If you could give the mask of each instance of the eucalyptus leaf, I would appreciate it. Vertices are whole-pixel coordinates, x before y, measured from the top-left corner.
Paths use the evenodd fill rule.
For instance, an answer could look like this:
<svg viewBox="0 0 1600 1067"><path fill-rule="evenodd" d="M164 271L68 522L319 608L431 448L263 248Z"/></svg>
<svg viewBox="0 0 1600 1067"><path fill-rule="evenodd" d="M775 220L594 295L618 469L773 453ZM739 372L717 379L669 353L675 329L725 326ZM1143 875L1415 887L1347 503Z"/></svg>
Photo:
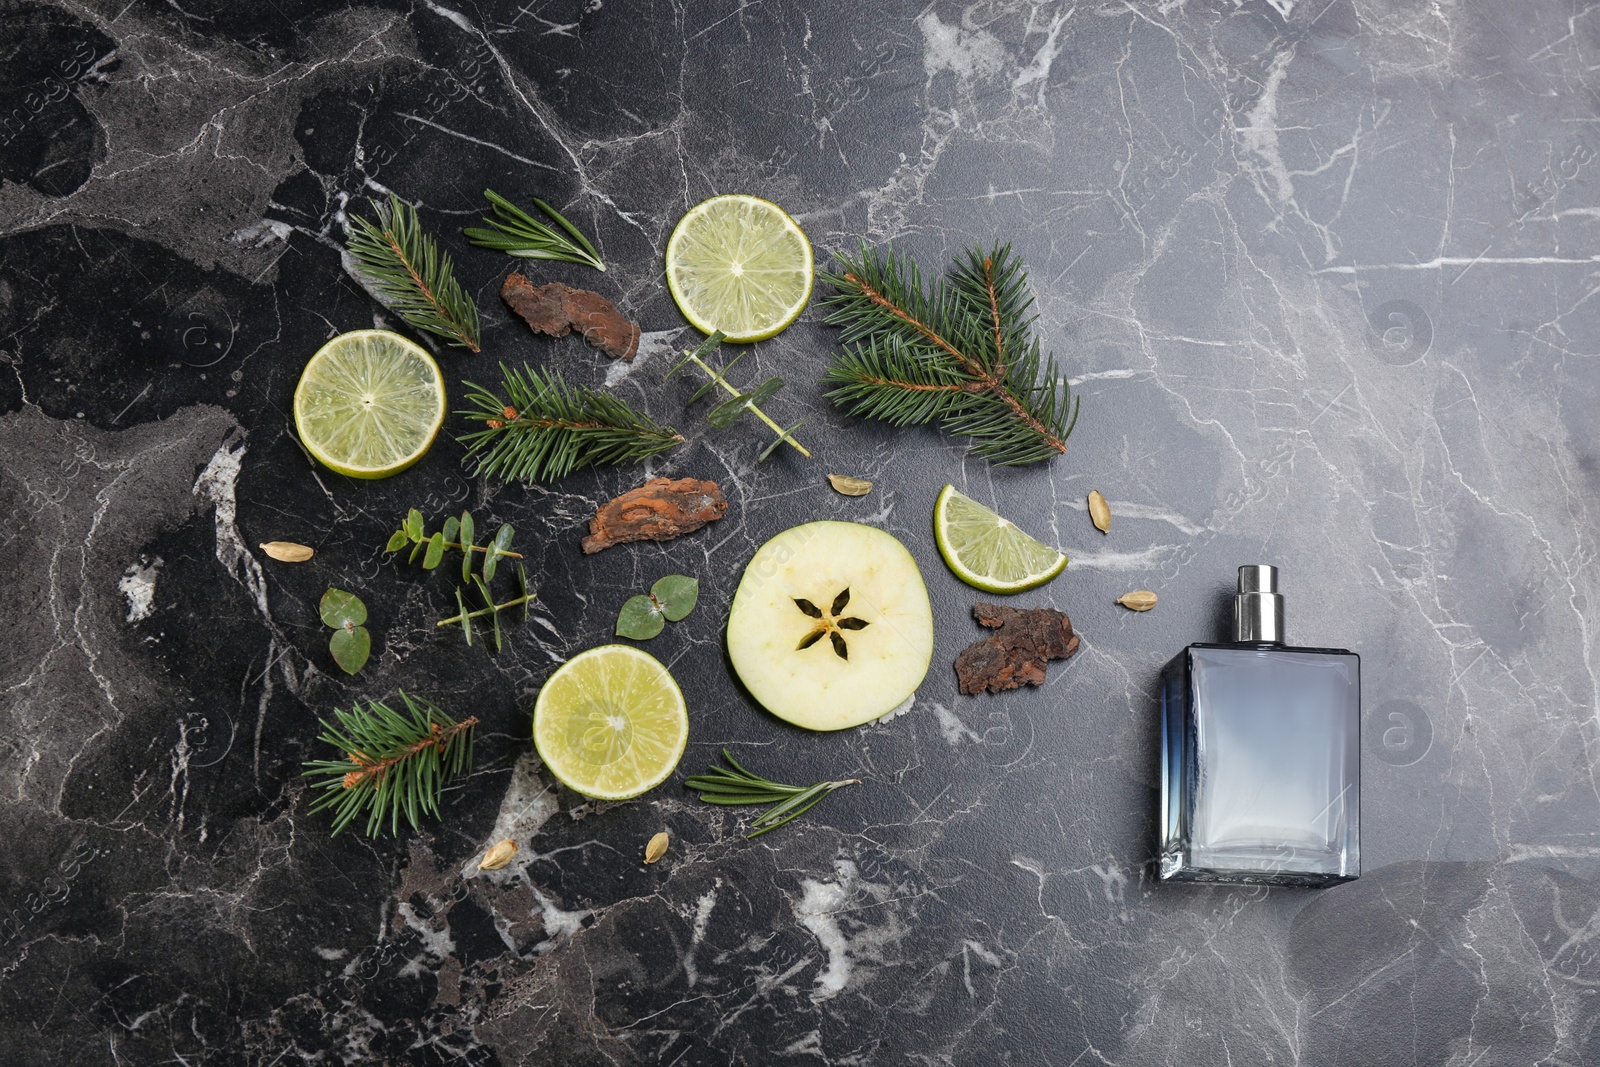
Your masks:
<svg viewBox="0 0 1600 1067"><path fill-rule="evenodd" d="M618 617L615 631L616 635L637 640L648 640L660 634L664 628L665 623L662 612L658 610L649 596L640 594L632 597L623 605Z"/></svg>
<svg viewBox="0 0 1600 1067"><path fill-rule="evenodd" d="M764 382L747 396L747 404L753 406L758 405L765 402L782 389L785 383L781 377L773 377Z"/></svg>
<svg viewBox="0 0 1600 1067"><path fill-rule="evenodd" d="M462 564L462 582L470 581L471 577L472 552L474 545L475 524L470 512L463 511L459 523L460 542L462 546L463 559Z"/></svg>
<svg viewBox="0 0 1600 1067"><path fill-rule="evenodd" d="M452 516L447 518L444 522L442 530L444 541L453 543L457 542L460 529L460 524L458 519Z"/></svg>
<svg viewBox="0 0 1600 1067"><path fill-rule="evenodd" d="M686 617L696 606L698 595L698 579L683 575L668 575L660 579L652 586L651 595L659 605L659 609L668 621L677 622Z"/></svg>
<svg viewBox="0 0 1600 1067"><path fill-rule="evenodd" d="M361 599L353 594L336 588L329 588L322 597L319 606L320 617L324 624L332 628L341 629L348 625L360 626L367 620L367 609Z"/></svg>
<svg viewBox="0 0 1600 1067"><path fill-rule="evenodd" d="M455 592L460 618L460 624L464 632L466 643L470 648L473 634L471 619L464 599L459 588Z"/></svg>
<svg viewBox="0 0 1600 1067"><path fill-rule="evenodd" d="M348 674L355 675L366 663L370 654L371 641L369 632L364 626L356 625L347 629L343 628L336 629L329 641L329 649L337 665Z"/></svg>
<svg viewBox="0 0 1600 1067"><path fill-rule="evenodd" d="M716 429L726 428L735 422L748 406L750 398L748 394L740 394L732 399L718 405L707 414L707 421Z"/></svg>
<svg viewBox="0 0 1600 1067"><path fill-rule="evenodd" d="M499 559L509 551L511 542L514 535L514 528L508 524L502 524L497 530L486 554L482 567L482 575L485 582L492 581L497 569Z"/></svg>
<svg viewBox="0 0 1600 1067"><path fill-rule="evenodd" d="M444 545L445 539L442 532L436 532L428 540L427 546L422 565L425 570L435 569L441 563L445 550Z"/></svg>
<svg viewBox="0 0 1600 1067"><path fill-rule="evenodd" d="M418 541L422 540L424 529L424 519L419 509L411 508L408 513L405 522L404 529L410 541Z"/></svg>
<svg viewBox="0 0 1600 1067"><path fill-rule="evenodd" d="M385 551L391 553L395 552L404 547L408 542L407 532L404 528L396 531L391 536L386 546Z"/></svg>

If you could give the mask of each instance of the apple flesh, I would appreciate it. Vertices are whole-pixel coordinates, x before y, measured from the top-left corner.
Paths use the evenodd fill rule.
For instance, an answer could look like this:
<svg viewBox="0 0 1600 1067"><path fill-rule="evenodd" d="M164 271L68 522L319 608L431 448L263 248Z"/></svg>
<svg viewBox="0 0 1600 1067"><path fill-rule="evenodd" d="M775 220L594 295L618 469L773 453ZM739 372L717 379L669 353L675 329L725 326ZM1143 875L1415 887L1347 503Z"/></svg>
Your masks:
<svg viewBox="0 0 1600 1067"><path fill-rule="evenodd" d="M933 621L926 588L912 555L894 536L873 527L850 522L818 521L787 529L762 546L747 566L730 608L726 640L733 668L752 696L773 714L796 725L818 731L843 729L874 720L896 708L914 693L928 672L933 648Z"/></svg>

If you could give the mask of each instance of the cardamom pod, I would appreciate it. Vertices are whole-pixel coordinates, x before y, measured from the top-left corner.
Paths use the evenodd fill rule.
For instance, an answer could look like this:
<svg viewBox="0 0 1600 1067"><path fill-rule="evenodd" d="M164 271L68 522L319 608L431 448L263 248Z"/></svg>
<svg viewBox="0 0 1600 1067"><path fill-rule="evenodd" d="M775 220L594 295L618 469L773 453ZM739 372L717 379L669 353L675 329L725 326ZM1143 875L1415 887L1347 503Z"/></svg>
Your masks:
<svg viewBox="0 0 1600 1067"><path fill-rule="evenodd" d="M518 850L517 844L509 838L499 842L491 847L486 853L478 868L480 870L498 870L507 866Z"/></svg>
<svg viewBox="0 0 1600 1067"><path fill-rule="evenodd" d="M1117 603L1133 611L1141 612L1149 610L1154 607L1158 600L1157 594L1147 590L1134 590L1117 599Z"/></svg>
<svg viewBox="0 0 1600 1067"><path fill-rule="evenodd" d="M844 495L855 497L866 495L873 489L874 485L872 481L845 475L830 473L827 477L834 490Z"/></svg>
<svg viewBox="0 0 1600 1067"><path fill-rule="evenodd" d="M1092 490L1088 495L1088 510L1092 521L1096 528L1103 533L1108 533L1112 518L1110 507L1104 496L1097 490Z"/></svg>
<svg viewBox="0 0 1600 1067"><path fill-rule="evenodd" d="M655 834L649 841L645 849L644 858L645 864L653 864L662 858L667 851L669 843L669 836L667 832L663 831Z"/></svg>
<svg viewBox="0 0 1600 1067"><path fill-rule="evenodd" d="M307 546L291 542L281 541L274 541L259 544L260 549L271 558L278 561L295 563L310 560L314 554L314 550Z"/></svg>

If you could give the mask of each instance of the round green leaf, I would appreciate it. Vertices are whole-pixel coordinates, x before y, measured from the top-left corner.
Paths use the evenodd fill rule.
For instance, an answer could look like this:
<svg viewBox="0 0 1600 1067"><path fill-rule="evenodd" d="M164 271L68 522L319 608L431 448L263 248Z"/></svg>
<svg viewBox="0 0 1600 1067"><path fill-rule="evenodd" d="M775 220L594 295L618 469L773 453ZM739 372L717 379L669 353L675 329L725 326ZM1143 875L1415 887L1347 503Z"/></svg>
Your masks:
<svg viewBox="0 0 1600 1067"><path fill-rule="evenodd" d="M391 553L395 552L406 545L408 541L407 535L405 529L401 529L394 532L387 543L385 551Z"/></svg>
<svg viewBox="0 0 1600 1067"><path fill-rule="evenodd" d="M665 625L662 613L656 609L649 596L637 595L626 601L619 614L615 631L616 635L637 640L648 640L661 633Z"/></svg>
<svg viewBox="0 0 1600 1067"><path fill-rule="evenodd" d="M319 606L320 617L324 624L335 629L343 628L348 624L359 626L367 620L367 610L361 599L353 594L336 588L329 588L322 597Z"/></svg>
<svg viewBox="0 0 1600 1067"><path fill-rule="evenodd" d="M676 622L686 617L696 605L698 596L698 582L695 578L683 575L668 575L660 579L652 586L651 594L659 604L661 612L667 620Z"/></svg>
<svg viewBox="0 0 1600 1067"><path fill-rule="evenodd" d="M365 627L357 625L349 629L341 628L336 630L330 639L329 647L335 661L347 674L354 675L366 664L370 653L370 635Z"/></svg>

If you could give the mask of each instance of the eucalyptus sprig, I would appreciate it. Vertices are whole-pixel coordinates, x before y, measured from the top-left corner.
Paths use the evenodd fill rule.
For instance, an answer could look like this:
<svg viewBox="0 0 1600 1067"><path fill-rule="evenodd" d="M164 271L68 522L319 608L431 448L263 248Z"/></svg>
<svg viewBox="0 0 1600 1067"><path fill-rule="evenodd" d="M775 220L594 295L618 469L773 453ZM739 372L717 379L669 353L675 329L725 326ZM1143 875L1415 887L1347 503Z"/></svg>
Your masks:
<svg viewBox="0 0 1600 1067"><path fill-rule="evenodd" d="M334 812L333 835L337 835L361 813L367 813L365 831L369 837L378 837L386 820L392 834L397 832L402 815L415 830L423 813L437 817L445 780L471 767L475 716L457 722L427 700L414 699L402 691L405 713L397 712L381 702L371 701L364 709L358 701L347 711L335 708L335 722L319 719L324 731L319 738L345 754L343 759L305 761L303 774L321 794L310 810L330 809Z"/></svg>
<svg viewBox="0 0 1600 1067"><path fill-rule="evenodd" d="M534 197L534 204L560 229L554 229L533 217L490 189L485 189L484 196L492 206L494 217L483 220L492 229L466 228L462 232L474 245L501 251L518 258L565 261L588 265L604 273L606 268L593 244L571 223L545 201Z"/></svg>
<svg viewBox="0 0 1600 1067"><path fill-rule="evenodd" d="M329 641L329 650L338 666L348 674L355 675L369 659L371 644L370 634L364 625L367 619L367 610L363 601L355 595L346 591L329 587L319 601L319 615L324 624L334 630Z"/></svg>
<svg viewBox="0 0 1600 1067"><path fill-rule="evenodd" d="M792 432L808 421L809 417L786 429L763 412L758 405L767 401L785 385L781 377L771 377L748 393L742 392L727 381L725 374L743 358L743 352L719 371L708 364L704 358L720 346L725 337L723 331L716 331L668 372L667 379L688 364L692 364L712 379L690 397L688 404L693 404L711 390L719 386L733 398L714 407L707 415L707 420L718 429L729 426L747 411L755 415L777 434L777 438L759 454L758 462L765 461L781 443L787 443L809 459L812 454L792 436Z"/></svg>
<svg viewBox="0 0 1600 1067"><path fill-rule="evenodd" d="M615 629L616 635L637 640L650 640L661 633L667 621L677 622L688 616L696 606L699 588L698 580L689 576L673 574L662 577L653 584L648 594L640 594L629 598L620 610Z"/></svg>
<svg viewBox="0 0 1600 1067"><path fill-rule="evenodd" d="M387 204L370 200L377 217L376 223L358 216L351 218L351 231L346 246L382 299L416 329L443 337L452 345L479 352L479 320L476 306L456 280L449 254L441 254L435 241L423 232L415 210L391 192Z"/></svg>
<svg viewBox="0 0 1600 1067"><path fill-rule="evenodd" d="M477 575L472 576L471 585L485 604L484 608L470 611L459 587L455 593L459 614L439 621L436 626L440 627L457 625L461 627L468 646L472 646L474 631L472 620L486 615L491 616L492 628L490 632L497 652L503 648L503 638L500 613L516 607L522 607L522 618L526 622L529 612L528 606L537 596L530 591L523 565L519 562L514 566L519 595L503 603L496 603L484 578Z"/></svg>
<svg viewBox="0 0 1600 1067"><path fill-rule="evenodd" d="M468 447L464 459L476 474L532 482L551 481L588 466L641 460L677 447L685 438L673 428L658 423L611 394L567 383L555 371L526 368L517 370L501 365L504 378L500 395L467 381L469 408L458 413L484 426L459 438Z"/></svg>
<svg viewBox="0 0 1600 1067"><path fill-rule="evenodd" d="M807 811L838 788L859 783L859 779L820 782L806 787L781 784L762 777L742 767L725 748L722 755L728 767L712 767L705 775L691 776L685 780L685 787L700 793L700 801L727 806L770 804L769 808L753 820L748 838L754 838L779 827Z"/></svg>
<svg viewBox="0 0 1600 1067"><path fill-rule="evenodd" d="M422 566L426 571L438 567L447 551L462 551L462 581L471 581L473 553L481 553L483 557L481 571L484 582L492 581L501 558L521 560L522 554L508 550L515 531L510 524L502 524L487 545L475 545L475 521L469 511L463 511L459 518L448 517L440 530L428 535L424 518L419 509L411 508L400 528L391 535L384 550L389 553L398 552L408 544L414 546L406 562L415 562L422 553Z"/></svg>
<svg viewBox="0 0 1600 1067"><path fill-rule="evenodd" d="M843 348L823 378L834 387L828 397L858 416L885 420L896 426L940 422L951 432L971 438L974 453L1000 465L1025 465L1063 453L1077 417L1078 404L1052 358L1045 358L1034 335L1026 271L1007 245L969 249L947 277L925 287L915 261L891 249L882 253L863 246L857 261L841 255L842 272L822 275L834 287L827 322L843 327Z"/></svg>

